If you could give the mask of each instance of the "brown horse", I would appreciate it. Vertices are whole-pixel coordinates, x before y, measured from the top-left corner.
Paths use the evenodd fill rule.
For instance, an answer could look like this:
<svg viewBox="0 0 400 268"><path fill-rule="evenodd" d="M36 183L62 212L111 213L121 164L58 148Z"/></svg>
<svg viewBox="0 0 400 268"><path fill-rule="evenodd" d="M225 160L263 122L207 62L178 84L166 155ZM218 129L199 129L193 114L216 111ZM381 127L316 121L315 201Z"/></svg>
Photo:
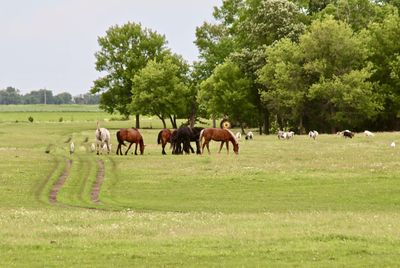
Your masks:
<svg viewBox="0 0 400 268"><path fill-rule="evenodd" d="M157 143L162 145L162 154L166 156L165 147L168 142L171 143L171 139L172 133L169 129L164 129L159 132L157 140Z"/></svg>
<svg viewBox="0 0 400 268"><path fill-rule="evenodd" d="M229 155L229 141L232 142L233 146L233 150L237 155L239 151L239 145L237 140L235 136L229 129L213 128L206 128L200 132L200 138L199 136L200 145L201 149L202 147L202 154L204 151L204 147L207 146L207 149L210 154L209 145L210 140L219 141L221 141L219 152L221 152L224 143L226 143L227 152ZM201 145L203 136L204 138L204 144Z"/></svg>
<svg viewBox="0 0 400 268"><path fill-rule="evenodd" d="M145 147L142 135L140 133L136 128L131 128L127 129L125 128L121 128L116 134L116 136L118 141L117 156L118 154L122 155L122 151L121 147L122 145L126 146L124 142L125 141L129 142L130 144L128 148L125 153L126 156L133 143L135 143L136 144L135 149L135 155L137 155L137 151L138 143L140 146L140 154L143 155L144 151L144 147Z"/></svg>

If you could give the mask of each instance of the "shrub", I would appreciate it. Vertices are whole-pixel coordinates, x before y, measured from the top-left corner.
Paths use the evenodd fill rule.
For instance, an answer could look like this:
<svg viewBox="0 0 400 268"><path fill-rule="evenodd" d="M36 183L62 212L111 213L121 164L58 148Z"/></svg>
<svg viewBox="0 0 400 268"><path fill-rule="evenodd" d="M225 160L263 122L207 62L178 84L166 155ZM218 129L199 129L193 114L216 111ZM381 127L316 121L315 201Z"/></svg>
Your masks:
<svg viewBox="0 0 400 268"><path fill-rule="evenodd" d="M34 120L32 116L29 116L28 119L28 121L32 123Z"/></svg>

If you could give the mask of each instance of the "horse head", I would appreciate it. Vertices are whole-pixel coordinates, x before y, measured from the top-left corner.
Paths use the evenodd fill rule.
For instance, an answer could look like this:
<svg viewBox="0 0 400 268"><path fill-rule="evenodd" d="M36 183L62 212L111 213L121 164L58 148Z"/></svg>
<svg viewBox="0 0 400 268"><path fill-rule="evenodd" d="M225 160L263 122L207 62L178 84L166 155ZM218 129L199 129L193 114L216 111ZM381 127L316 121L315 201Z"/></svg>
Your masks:
<svg viewBox="0 0 400 268"><path fill-rule="evenodd" d="M235 154L238 154L239 152L239 143L234 143L233 146L233 150Z"/></svg>

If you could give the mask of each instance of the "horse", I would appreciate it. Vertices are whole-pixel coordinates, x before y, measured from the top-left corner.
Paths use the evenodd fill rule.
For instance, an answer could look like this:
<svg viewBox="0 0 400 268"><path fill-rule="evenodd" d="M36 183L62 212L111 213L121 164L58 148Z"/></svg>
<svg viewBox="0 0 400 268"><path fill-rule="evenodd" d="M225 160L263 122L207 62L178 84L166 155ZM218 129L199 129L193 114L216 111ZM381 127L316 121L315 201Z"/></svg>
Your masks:
<svg viewBox="0 0 400 268"><path fill-rule="evenodd" d="M207 128L203 130L202 130L199 137L200 145L202 149L202 154L204 151L204 147L206 146L209 153L210 153L209 146L209 142L212 140L217 141L221 141L221 143L220 148L218 153L220 153L222 149L224 143L226 143L227 152L229 155L229 141L232 142L233 146L233 150L237 155L239 152L239 145L237 140L235 136L229 129L213 128ZM204 136L204 144L202 144L202 140Z"/></svg>
<svg viewBox="0 0 400 268"><path fill-rule="evenodd" d="M172 133L169 129L164 129L160 131L157 138L157 144L161 144L162 146L162 154L166 156L165 147L168 142L171 143L171 139Z"/></svg>
<svg viewBox="0 0 400 268"><path fill-rule="evenodd" d="M107 148L107 152L110 153L111 149L110 146L110 142L111 138L110 137L110 132L105 128L100 128L99 123L98 121L97 124L97 128L95 134L96 139L97 155L99 155L99 152L103 147L105 144Z"/></svg>
<svg viewBox="0 0 400 268"><path fill-rule="evenodd" d="M136 128L121 128L116 134L117 139L118 141L118 145L116 154L118 155L122 155L122 151L121 147L122 145L126 146L124 142L125 141L129 142L130 144L128 148L125 153L126 156L133 143L135 143L135 155L137 155L137 151L138 143L140 146L140 154L143 155L144 151L144 147L145 147L142 135L140 133Z"/></svg>
<svg viewBox="0 0 400 268"><path fill-rule="evenodd" d="M196 152L197 154L201 154L199 142L199 138L201 130L203 130L203 128L199 127L190 128L186 126L183 126L178 129L173 133L172 134L171 138L171 142L173 149L173 154L180 154L184 152L189 155L191 150L192 154L194 151L190 144L191 140L192 141L196 142Z"/></svg>

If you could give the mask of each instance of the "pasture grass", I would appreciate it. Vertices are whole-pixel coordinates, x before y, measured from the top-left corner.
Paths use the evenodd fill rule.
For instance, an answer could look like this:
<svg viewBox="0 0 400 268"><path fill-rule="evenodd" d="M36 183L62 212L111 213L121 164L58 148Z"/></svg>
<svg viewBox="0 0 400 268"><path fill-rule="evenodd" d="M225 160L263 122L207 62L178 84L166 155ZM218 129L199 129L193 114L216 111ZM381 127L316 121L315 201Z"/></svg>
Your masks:
<svg viewBox="0 0 400 268"><path fill-rule="evenodd" d="M296 136L291 140L278 140L275 135L267 136L256 135L253 141L240 140L240 155L217 153L218 144L212 143L210 155L171 155L161 156L161 146L156 144L157 129L141 129L146 146L144 155L117 156L115 134L117 128L126 127L126 121L102 121L102 125L111 129L114 154L98 156L89 149L94 139L95 122L83 112L82 120L70 122L17 123L10 121L0 123L0 267L80 266L84 267L137 266L203 266L333 267L395 267L400 261L400 150L388 146L394 140L398 140L399 133L379 133L371 139L358 134L351 140L332 135L320 135L315 142L306 136ZM58 194L58 204L49 204L49 192L64 170L68 158L73 161L67 181ZM90 196L97 172L99 158L105 163L105 179L100 192L100 204L93 203ZM70 140L74 141L76 152L70 156L68 149ZM57 112L58 117L65 112ZM51 112L45 111L43 117Z"/></svg>

